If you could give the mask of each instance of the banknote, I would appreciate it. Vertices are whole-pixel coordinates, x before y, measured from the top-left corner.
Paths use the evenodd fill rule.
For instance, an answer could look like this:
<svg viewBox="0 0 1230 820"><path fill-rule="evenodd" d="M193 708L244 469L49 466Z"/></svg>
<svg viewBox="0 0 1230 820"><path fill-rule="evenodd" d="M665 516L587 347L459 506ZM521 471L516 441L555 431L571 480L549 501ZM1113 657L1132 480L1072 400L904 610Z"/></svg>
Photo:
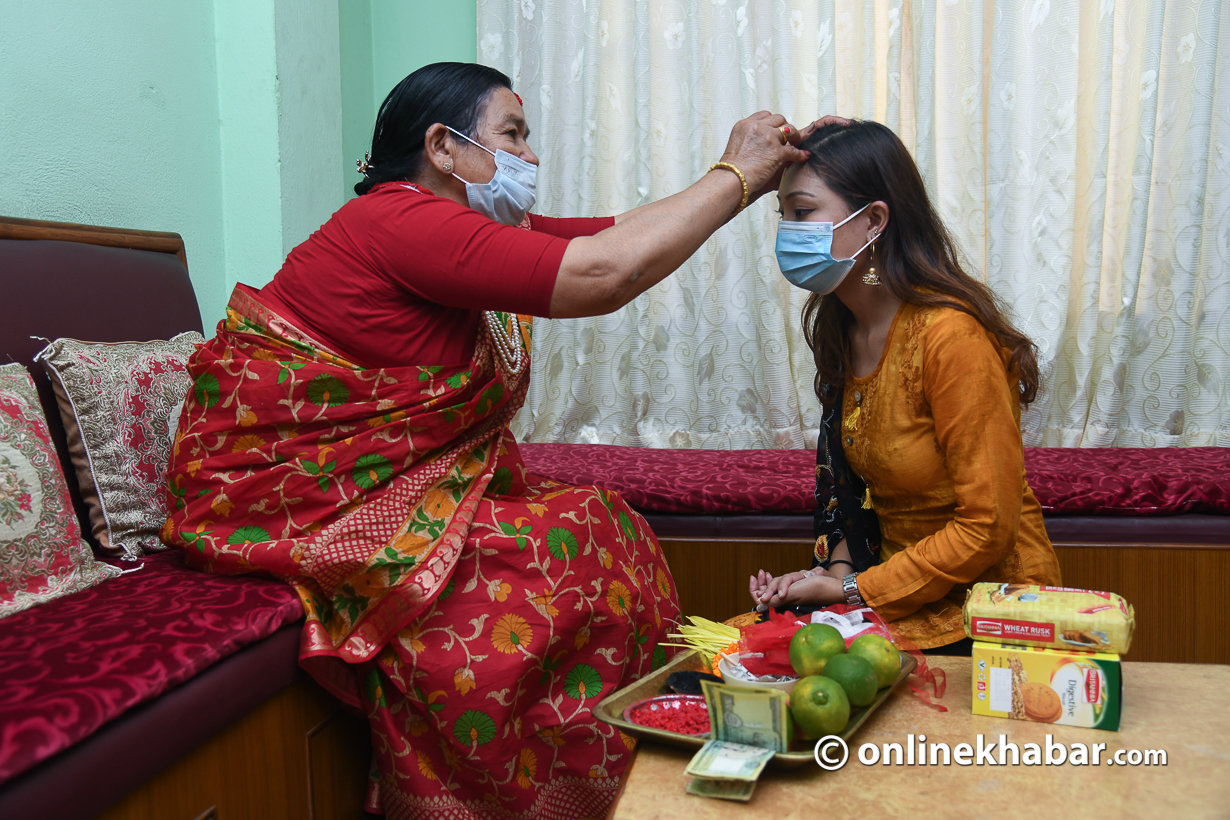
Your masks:
<svg viewBox="0 0 1230 820"><path fill-rule="evenodd" d="M726 780L755 781L774 754L774 750L753 746L712 739L707 741L691 760L685 771L687 775L698 778Z"/></svg>
<svg viewBox="0 0 1230 820"><path fill-rule="evenodd" d="M708 707L712 738L784 752L788 747L788 716L785 693L777 690L734 687L702 679L701 684Z"/></svg>
<svg viewBox="0 0 1230 820"><path fill-rule="evenodd" d="M698 796L746 802L750 800L757 781L721 780L701 778L690 778L686 788L686 793Z"/></svg>

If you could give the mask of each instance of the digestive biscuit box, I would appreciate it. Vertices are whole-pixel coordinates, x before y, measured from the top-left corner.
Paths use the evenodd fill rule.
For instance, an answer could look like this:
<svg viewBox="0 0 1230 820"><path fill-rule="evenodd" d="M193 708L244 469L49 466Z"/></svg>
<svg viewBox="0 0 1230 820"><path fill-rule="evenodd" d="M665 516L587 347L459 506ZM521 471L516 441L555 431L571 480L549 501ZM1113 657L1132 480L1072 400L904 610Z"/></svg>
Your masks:
<svg viewBox="0 0 1230 820"><path fill-rule="evenodd" d="M1129 649L1134 626L1134 610L1123 597L1116 593L1036 585L992 583L974 584L967 594L964 610L965 631L973 640L1125 655Z"/></svg>
<svg viewBox="0 0 1230 820"><path fill-rule="evenodd" d="M972 712L979 715L1118 731L1120 724L1122 701L1122 677L1119 656L1106 653L1092 653L975 642L972 651Z"/></svg>

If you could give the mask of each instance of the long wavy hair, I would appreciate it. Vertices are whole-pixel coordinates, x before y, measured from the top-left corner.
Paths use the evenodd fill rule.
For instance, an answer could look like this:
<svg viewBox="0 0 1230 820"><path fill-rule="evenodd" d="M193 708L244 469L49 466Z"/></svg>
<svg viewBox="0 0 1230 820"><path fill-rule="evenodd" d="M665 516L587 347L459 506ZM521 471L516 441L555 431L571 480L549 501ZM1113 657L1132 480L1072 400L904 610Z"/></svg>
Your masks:
<svg viewBox="0 0 1230 820"><path fill-rule="evenodd" d="M964 271L954 241L931 204L916 165L901 140L888 127L872 121L854 121L848 125L828 125L817 130L801 147L811 153L807 164L852 211L874 201L884 201L889 209L889 222L875 245L876 268L883 287L906 303L931 307L949 307L971 315L1010 353L1009 372L1019 379L1021 405L1034 402L1040 386L1035 344L1008 321L1006 307L991 289ZM854 316L835 294L810 296L801 315L806 339L816 362L815 391L823 402L826 385L839 386L844 380L849 359L848 334Z"/></svg>

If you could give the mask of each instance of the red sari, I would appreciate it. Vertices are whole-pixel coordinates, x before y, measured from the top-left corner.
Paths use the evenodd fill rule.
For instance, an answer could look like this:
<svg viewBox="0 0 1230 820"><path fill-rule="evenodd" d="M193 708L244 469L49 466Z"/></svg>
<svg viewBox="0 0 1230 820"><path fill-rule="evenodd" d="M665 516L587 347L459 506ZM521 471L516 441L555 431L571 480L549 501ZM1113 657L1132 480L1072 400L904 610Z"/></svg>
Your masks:
<svg viewBox="0 0 1230 820"><path fill-rule="evenodd" d="M666 662L670 650L659 645L679 609L669 570L650 528L616 494L598 487L568 487L526 473L508 425L528 390L529 320L505 316L506 330L528 364L515 372L498 353L484 324L469 365L368 369L347 360L280 317L241 284L216 335L188 363L194 386L186 401L167 478L173 511L162 535L200 569L223 573L263 572L284 579L297 589L307 614L300 663L344 701L365 711L371 723L379 790L368 805L392 818L448 817L553 818L601 817L619 786L634 741L591 715L598 700Z"/></svg>

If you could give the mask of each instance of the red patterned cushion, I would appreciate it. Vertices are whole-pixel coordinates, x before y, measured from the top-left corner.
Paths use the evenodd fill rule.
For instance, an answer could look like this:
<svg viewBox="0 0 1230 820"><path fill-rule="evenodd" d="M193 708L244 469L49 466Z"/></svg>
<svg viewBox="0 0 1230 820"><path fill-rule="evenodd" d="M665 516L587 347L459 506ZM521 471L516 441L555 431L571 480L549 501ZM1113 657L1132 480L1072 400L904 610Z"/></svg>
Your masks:
<svg viewBox="0 0 1230 820"><path fill-rule="evenodd" d="M748 513L811 514L814 509L815 452L807 450L744 450L732 451L681 449L654 449L617 446L577 444L521 444L520 448L528 469L535 474L569 484L596 484L618 491L627 503L641 510L668 513Z"/></svg>
<svg viewBox="0 0 1230 820"><path fill-rule="evenodd" d="M1112 448L1096 449L1032 448L1025 450L1028 481L1044 510L1049 513L1145 516L1189 513L1230 514L1230 449L1215 447L1193 448Z"/></svg>
<svg viewBox="0 0 1230 820"><path fill-rule="evenodd" d="M530 472L569 484L597 484L618 491L629 504L644 511L684 514L811 514L814 508L814 450L746 450L740 451L664 450L601 445L523 444L520 449ZM1025 462L1030 485L1045 512L1062 514L1163 515L1186 513L1230 514L1230 450L1224 448L1110 449L1026 448Z"/></svg>
<svg viewBox="0 0 1230 820"><path fill-rule="evenodd" d="M142 567L99 586L7 618L0 629L0 783L87 736L122 713L188 679L241 648L304 616L302 607L294 590L282 582L252 577L215 576L187 569L178 550L147 557Z"/></svg>
<svg viewBox="0 0 1230 820"><path fill-rule="evenodd" d="M96 562L88 546L83 541L68 495L68 491L31 377L20 364L0 365L0 619L120 575L118 569Z"/></svg>
<svg viewBox="0 0 1230 820"><path fill-rule="evenodd" d="M82 494L90 511L92 534L106 553L130 560L138 560L144 552L163 550L158 533L167 516L163 485L179 411L190 384L185 362L204 337L191 331L167 341L98 344L60 338L39 353L52 379Z"/></svg>

